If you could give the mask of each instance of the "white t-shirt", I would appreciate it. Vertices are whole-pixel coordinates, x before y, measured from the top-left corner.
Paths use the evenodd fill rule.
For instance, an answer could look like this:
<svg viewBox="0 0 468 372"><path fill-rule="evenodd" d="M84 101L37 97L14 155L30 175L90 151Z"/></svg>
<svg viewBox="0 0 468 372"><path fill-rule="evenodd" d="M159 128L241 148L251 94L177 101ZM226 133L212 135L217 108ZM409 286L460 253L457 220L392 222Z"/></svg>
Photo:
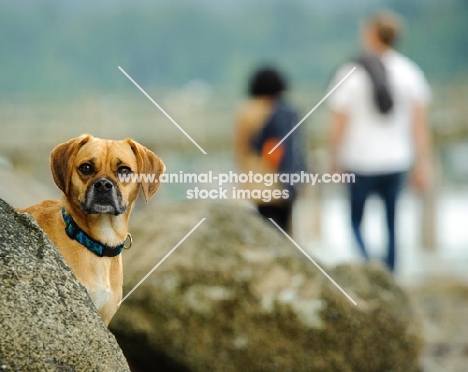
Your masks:
<svg viewBox="0 0 468 372"><path fill-rule="evenodd" d="M335 86L354 66L358 67L337 89L329 98L329 103L333 111L343 113L348 116L348 123L338 155L338 160L341 167L346 170L364 174L371 174L388 173L409 170L413 162L412 108L417 104L425 105L429 102L431 93L429 86L422 71L415 63L392 49L384 53L381 58L387 72L387 76L394 101L393 110L387 115L380 114L374 102L371 78L360 64L347 64L338 70L332 82L331 87Z"/></svg>

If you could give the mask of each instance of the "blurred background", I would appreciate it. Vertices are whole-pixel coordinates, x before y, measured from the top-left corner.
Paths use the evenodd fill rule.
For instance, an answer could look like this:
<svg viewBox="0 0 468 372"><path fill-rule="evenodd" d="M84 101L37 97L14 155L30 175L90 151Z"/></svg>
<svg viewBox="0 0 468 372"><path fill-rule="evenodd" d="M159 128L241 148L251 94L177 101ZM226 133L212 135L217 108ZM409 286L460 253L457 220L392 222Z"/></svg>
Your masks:
<svg viewBox="0 0 468 372"><path fill-rule="evenodd" d="M408 187L402 197L398 230L399 247L396 278L407 287L425 282L430 277L441 275L463 282L463 305L465 310L468 302L466 287L468 263L468 113L468 0L373 0L352 2L345 0L265 0L133 1L113 0L69 2L54 0L0 2L0 196L15 206L28 206L46 198L60 197L50 174L48 156L55 145L86 132L98 137L117 139L130 137L147 146L163 158L169 172L227 172L235 169L232 147L232 135L236 112L246 96L248 75L262 63L273 63L285 72L291 84L289 99L302 115L308 113L324 96L331 77L338 66L359 53L358 30L361 18L384 6L402 14L407 22L406 32L397 48L417 63L424 71L433 90L429 119L434 138L437 187L433 194L423 198ZM348 214L344 187L339 185L307 188L296 207L294 236L299 243L326 264L359 261L359 256L348 226ZM315 172L329 172L326 145L328 110L324 103L303 124L307 136L309 168ZM383 255L385 248L384 217L378 200L371 198L365 220L365 233L373 256ZM118 70L119 65L209 153L204 155ZM154 204L185 200L186 190L192 186L172 184L161 187ZM433 353L445 356L451 349L436 349ZM465 357L468 353L468 340L463 339ZM424 293L416 299L424 304ZM455 319L448 311L445 319Z"/></svg>
<svg viewBox="0 0 468 372"><path fill-rule="evenodd" d="M438 190L425 204L409 190L405 195L405 214L400 220L407 251L425 246L439 252L462 272L468 264L468 232L462 227L468 216L468 122L468 74L468 2L464 0L384 0L349 2L344 0L322 1L241 1L225 0L136 2L100 1L63 2L54 0L30 1L0 2L0 34L2 49L0 57L0 146L1 164L41 182L57 195L48 166L48 155L56 144L86 132L99 137L118 139L131 136L162 156L169 172L188 171L227 171L235 168L232 153L232 135L236 112L245 96L248 75L261 63L273 63L285 72L291 83L290 100L304 116L324 95L331 76L340 64L359 53L358 31L361 18L378 8L386 7L401 13L407 21L407 27L398 49L415 61L425 72L433 90L433 100L430 110L430 124L434 132ZM355 253L347 226L343 186L309 187L298 206L296 216L296 237L304 244L320 248L317 253L332 261L353 259ZM327 171L326 138L328 111L324 103L303 125L307 133L310 169L319 172ZM5 174L0 181L4 199L16 195L16 205L26 206L41 199L36 187L24 192ZM120 65L209 153L204 156L118 69ZM383 244L379 203L371 200L368 235L376 250ZM158 198L165 201L184 200L187 185L173 185L161 188ZM400 273L416 270L413 260L400 260Z"/></svg>

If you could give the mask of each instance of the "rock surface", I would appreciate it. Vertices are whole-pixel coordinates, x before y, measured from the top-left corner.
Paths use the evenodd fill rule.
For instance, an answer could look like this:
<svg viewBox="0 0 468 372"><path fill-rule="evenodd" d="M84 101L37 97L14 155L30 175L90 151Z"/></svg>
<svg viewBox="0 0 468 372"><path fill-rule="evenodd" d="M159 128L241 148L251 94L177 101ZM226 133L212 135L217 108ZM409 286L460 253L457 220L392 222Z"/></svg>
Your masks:
<svg viewBox="0 0 468 372"><path fill-rule="evenodd" d="M78 282L59 252L30 216L17 213L0 198L0 371L101 371L118 372L129 371L128 365L113 335L109 332L83 286Z"/></svg>
<svg viewBox="0 0 468 372"><path fill-rule="evenodd" d="M325 270L358 303L356 307L269 222L261 219L253 211L233 205L196 202L157 207L134 216L131 224L135 247L124 253L125 295L203 218L207 219L176 249L174 253L125 300L110 325L134 371L178 371L341 371L400 371L405 372L418 371L422 344L419 323L404 292L395 284L391 276L379 264L345 265Z"/></svg>
<svg viewBox="0 0 468 372"><path fill-rule="evenodd" d="M428 280L424 285L408 289L414 303L423 320L425 339L425 345L422 359L424 372L452 372L467 371L468 362L468 282L445 276L438 276Z"/></svg>

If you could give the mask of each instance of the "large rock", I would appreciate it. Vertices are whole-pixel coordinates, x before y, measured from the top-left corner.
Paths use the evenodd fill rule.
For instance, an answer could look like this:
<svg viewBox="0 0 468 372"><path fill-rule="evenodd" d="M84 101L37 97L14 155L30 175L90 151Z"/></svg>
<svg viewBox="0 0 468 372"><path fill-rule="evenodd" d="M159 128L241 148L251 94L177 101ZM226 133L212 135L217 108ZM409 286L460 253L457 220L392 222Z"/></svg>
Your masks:
<svg viewBox="0 0 468 372"><path fill-rule="evenodd" d="M83 286L79 283L57 249L30 216L16 213L10 206L0 199L0 371L107 371L112 372L129 371L128 365L113 335L109 332Z"/></svg>
<svg viewBox="0 0 468 372"><path fill-rule="evenodd" d="M425 346L423 354L423 371L428 372L458 372L467 370L468 359L468 284L465 277L462 281L454 275L453 277L439 275L429 279L423 285L409 288L410 294L417 309L422 315L425 333Z"/></svg>
<svg viewBox="0 0 468 372"><path fill-rule="evenodd" d="M405 295L382 266L375 264L361 265L346 265L326 270L356 302L356 307L269 222L259 218L254 211L226 204L215 204L195 202L159 207L134 217L132 225L134 248L124 253L125 294L161 260L203 217L207 219L176 251L125 300L111 324L112 329L135 371L153 371L159 366L161 371L341 371L400 371L409 372L419 370L419 358L422 346L419 324Z"/></svg>

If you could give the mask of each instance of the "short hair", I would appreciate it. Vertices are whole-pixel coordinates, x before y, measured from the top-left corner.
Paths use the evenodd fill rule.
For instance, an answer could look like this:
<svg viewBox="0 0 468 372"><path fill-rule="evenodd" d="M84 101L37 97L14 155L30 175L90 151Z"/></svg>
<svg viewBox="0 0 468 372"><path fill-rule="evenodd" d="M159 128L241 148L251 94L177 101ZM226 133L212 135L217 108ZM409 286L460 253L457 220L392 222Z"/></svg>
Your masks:
<svg viewBox="0 0 468 372"><path fill-rule="evenodd" d="M270 67L263 67L252 74L249 82L248 91L249 95L253 97L264 96L275 97L279 97L287 89L287 85L285 79L277 69Z"/></svg>
<svg viewBox="0 0 468 372"><path fill-rule="evenodd" d="M380 42L387 46L392 47L394 46L404 28L404 22L401 16L394 12L389 10L385 10L376 13L368 17L366 21L365 20L365 25L374 29L378 38Z"/></svg>

